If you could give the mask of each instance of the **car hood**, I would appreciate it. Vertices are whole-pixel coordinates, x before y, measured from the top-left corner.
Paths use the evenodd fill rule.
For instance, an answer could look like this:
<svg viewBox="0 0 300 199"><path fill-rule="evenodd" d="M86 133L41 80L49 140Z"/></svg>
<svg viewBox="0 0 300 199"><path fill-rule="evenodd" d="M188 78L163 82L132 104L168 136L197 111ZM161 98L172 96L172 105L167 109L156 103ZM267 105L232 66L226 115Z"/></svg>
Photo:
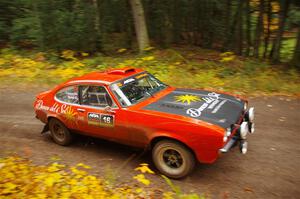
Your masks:
<svg viewBox="0 0 300 199"><path fill-rule="evenodd" d="M203 90L183 89L176 89L170 93L154 102L142 108L142 109L147 110L166 113L188 117L195 119L201 120L207 122L226 128L230 127L233 124L237 123L243 111L245 102L240 99L230 95L207 91Z"/></svg>

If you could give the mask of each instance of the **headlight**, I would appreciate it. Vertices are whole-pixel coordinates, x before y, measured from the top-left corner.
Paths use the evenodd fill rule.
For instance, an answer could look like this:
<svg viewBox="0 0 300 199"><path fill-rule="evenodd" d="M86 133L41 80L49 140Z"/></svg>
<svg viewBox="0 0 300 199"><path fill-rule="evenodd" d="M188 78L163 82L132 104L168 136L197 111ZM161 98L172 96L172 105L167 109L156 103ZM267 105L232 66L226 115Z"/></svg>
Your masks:
<svg viewBox="0 0 300 199"><path fill-rule="evenodd" d="M246 101L245 103L244 101L244 111L246 111L248 106Z"/></svg>
<svg viewBox="0 0 300 199"><path fill-rule="evenodd" d="M225 132L224 133L223 142L225 142L229 139L228 138L231 134L231 128L227 128Z"/></svg>
<svg viewBox="0 0 300 199"><path fill-rule="evenodd" d="M249 108L250 109L246 112L245 116L245 120L251 122L249 123L253 123L255 117L254 108L255 107L253 107Z"/></svg>
<svg viewBox="0 0 300 199"><path fill-rule="evenodd" d="M254 111L254 107L250 107L252 108L249 108L248 112L248 116L249 122L253 123L255 115Z"/></svg>
<svg viewBox="0 0 300 199"><path fill-rule="evenodd" d="M255 124L253 123L249 123L249 131L250 133L254 133L255 129Z"/></svg>
<svg viewBox="0 0 300 199"><path fill-rule="evenodd" d="M226 136L230 136L231 134L231 128L227 128L226 132Z"/></svg>
<svg viewBox="0 0 300 199"><path fill-rule="evenodd" d="M240 126L239 128L240 136L242 139L246 139L247 135L247 134L249 131L248 122L243 122Z"/></svg>

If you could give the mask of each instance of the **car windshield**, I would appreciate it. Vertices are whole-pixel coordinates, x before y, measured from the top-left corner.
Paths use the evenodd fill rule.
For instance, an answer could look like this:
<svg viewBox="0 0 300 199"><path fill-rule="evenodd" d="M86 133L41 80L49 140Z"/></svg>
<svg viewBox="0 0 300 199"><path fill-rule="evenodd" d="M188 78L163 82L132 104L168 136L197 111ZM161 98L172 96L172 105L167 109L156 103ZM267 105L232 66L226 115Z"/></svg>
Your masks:
<svg viewBox="0 0 300 199"><path fill-rule="evenodd" d="M112 90L118 99L122 106L126 107L137 103L144 100L149 97L158 92L166 88L168 86L167 85L163 83L150 74L146 73L142 73L135 76L130 77L124 80L115 83L111 86Z"/></svg>

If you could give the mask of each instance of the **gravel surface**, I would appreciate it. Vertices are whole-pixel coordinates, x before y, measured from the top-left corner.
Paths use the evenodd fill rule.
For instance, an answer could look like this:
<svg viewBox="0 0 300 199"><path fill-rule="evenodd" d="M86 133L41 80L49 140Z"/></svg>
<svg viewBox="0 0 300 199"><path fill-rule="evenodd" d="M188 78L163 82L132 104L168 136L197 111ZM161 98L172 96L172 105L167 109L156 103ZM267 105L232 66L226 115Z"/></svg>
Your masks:
<svg viewBox="0 0 300 199"><path fill-rule="evenodd" d="M250 99L250 104L256 108L256 132L249 137L249 149L247 155L242 155L236 146L228 153L221 156L214 164L208 165L199 164L192 175L182 180L173 181L184 192L194 192L207 195L211 198L300 198L300 151L299 147L300 139L300 100L286 97L261 97ZM116 184L134 183L131 177L138 173L133 169L140 163L147 162L153 170L150 154L136 149L102 140L79 135L75 142L69 147L59 146L53 143L48 133L41 135L40 133L43 127L42 123L35 119L32 105L35 94L39 91L21 90L15 90L2 88L0 92L0 157L15 153L28 157L36 164L46 164L52 161L50 157L59 156L63 164L72 165L82 162L93 167L92 172L103 176L116 176ZM159 175L151 175L151 188L170 189Z"/></svg>

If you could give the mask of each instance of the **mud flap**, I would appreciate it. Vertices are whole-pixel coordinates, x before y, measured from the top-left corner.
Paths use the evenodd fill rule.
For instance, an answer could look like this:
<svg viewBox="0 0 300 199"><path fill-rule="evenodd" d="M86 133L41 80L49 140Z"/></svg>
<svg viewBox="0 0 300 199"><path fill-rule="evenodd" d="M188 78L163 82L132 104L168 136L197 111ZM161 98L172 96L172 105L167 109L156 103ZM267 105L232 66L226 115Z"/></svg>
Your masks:
<svg viewBox="0 0 300 199"><path fill-rule="evenodd" d="M49 132L49 127L48 122L44 127L42 131L41 130L41 134L46 133L48 130Z"/></svg>

